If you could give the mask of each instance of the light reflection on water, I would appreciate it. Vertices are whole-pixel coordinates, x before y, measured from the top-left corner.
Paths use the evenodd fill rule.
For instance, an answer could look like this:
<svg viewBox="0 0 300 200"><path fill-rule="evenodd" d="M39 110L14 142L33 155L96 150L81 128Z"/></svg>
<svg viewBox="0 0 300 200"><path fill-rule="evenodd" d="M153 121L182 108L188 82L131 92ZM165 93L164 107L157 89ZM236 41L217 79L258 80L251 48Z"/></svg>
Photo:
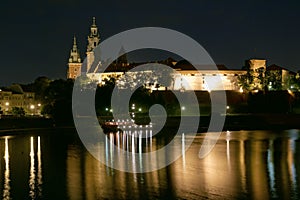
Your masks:
<svg viewBox="0 0 300 200"><path fill-rule="evenodd" d="M11 199L10 196L10 179L9 162L9 152L8 143L8 139L9 138L5 137L5 151L4 156L5 164L4 181L3 195L3 199L7 200Z"/></svg>
<svg viewBox="0 0 300 200"><path fill-rule="evenodd" d="M198 134L189 149L185 152L186 144L193 139L187 132L175 138L174 148L178 148L182 153L182 157L168 167L153 172L136 174L132 173L125 173L108 167L94 159L85 149L73 130L55 132L28 134L0 138L0 152L3 157L0 164L1 174L2 195L3 199L122 199L214 199L298 199L300 188L300 143L298 130L280 131L235 131L222 133L213 151L204 159L198 159L198 153L203 141L205 134ZM151 129L146 132L136 131L129 131L124 133L108 134L104 142L98 144L97 151L105 157L105 162L113 166L115 161L122 153L119 149L114 150L113 145L125 150L132 152L132 160L128 163L121 163L125 166L130 165L141 169L145 167L142 153L157 150L170 140L155 137L143 138L143 134L152 136ZM155 165L159 160L150 157L151 164Z"/></svg>
<svg viewBox="0 0 300 200"><path fill-rule="evenodd" d="M30 169L29 187L30 188L29 193L30 198L33 199L35 198L35 170L34 149L33 137L31 137L30 140Z"/></svg>

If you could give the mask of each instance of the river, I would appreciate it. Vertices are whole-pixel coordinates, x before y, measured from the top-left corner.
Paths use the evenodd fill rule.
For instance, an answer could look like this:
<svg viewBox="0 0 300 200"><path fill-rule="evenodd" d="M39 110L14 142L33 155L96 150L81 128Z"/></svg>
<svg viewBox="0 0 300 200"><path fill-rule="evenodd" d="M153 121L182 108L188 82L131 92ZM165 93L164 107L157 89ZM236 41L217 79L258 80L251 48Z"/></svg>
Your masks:
<svg viewBox="0 0 300 200"><path fill-rule="evenodd" d="M186 134L182 134L174 138L177 149L182 149L182 156L172 164L156 171L144 173L129 173L113 169L95 159L85 148L74 129L58 129L54 130L42 130L20 131L10 135L0 137L0 191L2 199L300 199L300 149L299 130L273 131L231 131L223 132L210 154L202 160L197 156L206 134L199 134L194 138ZM145 139L140 143L138 139L132 141L131 148L135 148L137 153L139 148L148 148L159 149L165 144L158 137ZM99 144L108 163L114 159L110 151L112 143L108 142ZM188 150L184 152L185 142L194 140ZM108 141L116 136L107 135ZM138 156L134 162L142 162ZM116 146L119 140L114 139ZM153 165L157 161L153 160Z"/></svg>

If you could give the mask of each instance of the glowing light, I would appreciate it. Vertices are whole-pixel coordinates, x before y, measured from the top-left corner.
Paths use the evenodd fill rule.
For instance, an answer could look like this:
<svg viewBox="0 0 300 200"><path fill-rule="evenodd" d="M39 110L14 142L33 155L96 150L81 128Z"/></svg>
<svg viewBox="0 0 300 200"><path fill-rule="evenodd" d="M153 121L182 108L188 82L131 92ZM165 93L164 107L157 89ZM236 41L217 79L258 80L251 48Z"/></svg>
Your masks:
<svg viewBox="0 0 300 200"><path fill-rule="evenodd" d="M181 110L185 110L186 109L184 105L183 107L182 105Z"/></svg>
<svg viewBox="0 0 300 200"><path fill-rule="evenodd" d="M227 111L229 108L230 110L230 106L226 106Z"/></svg>
<svg viewBox="0 0 300 200"><path fill-rule="evenodd" d="M5 105L8 106L9 106L9 102L6 102Z"/></svg>
<svg viewBox="0 0 300 200"><path fill-rule="evenodd" d="M34 105L30 105L30 109L34 109L36 107Z"/></svg>
<svg viewBox="0 0 300 200"><path fill-rule="evenodd" d="M239 92L242 93L243 93L243 89L244 88L240 87Z"/></svg>
<svg viewBox="0 0 300 200"><path fill-rule="evenodd" d="M110 109L106 108L104 109L107 111Z"/></svg>
<svg viewBox="0 0 300 200"><path fill-rule="evenodd" d="M41 105L39 102L38 104L37 104L39 108Z"/></svg>
<svg viewBox="0 0 300 200"><path fill-rule="evenodd" d="M139 112L143 111L142 110L142 108L139 108Z"/></svg>
<svg viewBox="0 0 300 200"><path fill-rule="evenodd" d="M295 96L293 92L292 91L288 89L288 93L292 96L294 97Z"/></svg>

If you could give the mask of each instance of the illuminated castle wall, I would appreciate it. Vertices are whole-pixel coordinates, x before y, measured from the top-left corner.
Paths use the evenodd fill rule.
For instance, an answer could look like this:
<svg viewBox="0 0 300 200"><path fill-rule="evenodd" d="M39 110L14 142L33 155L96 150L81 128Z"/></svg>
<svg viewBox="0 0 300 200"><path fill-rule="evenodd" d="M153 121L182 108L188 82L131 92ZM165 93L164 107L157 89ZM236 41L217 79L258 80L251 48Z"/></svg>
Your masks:
<svg viewBox="0 0 300 200"><path fill-rule="evenodd" d="M179 73L172 75L173 81L168 87L168 89L179 90L204 90L208 91L215 90L240 90L238 83L238 77L241 75L246 73L246 70L229 70L223 65L217 65L218 69L206 68L201 68L200 66L201 71L196 70L193 66L186 61L181 61L177 62L172 62L168 65L173 68ZM111 77L121 77L125 72L134 67L133 64L127 63L126 54L120 55L120 58L112 64L114 70L110 70L104 73L91 72L87 74L88 77L102 84L104 79L108 79ZM87 71L89 71L94 61L94 55L93 51L100 42L100 38L98 28L97 29L95 18L93 20L87 40L88 40L86 56L87 54ZM81 74L81 66L82 64L76 42L76 38L74 36L73 47L70 54L67 77L68 78L74 79ZM167 87L157 87L155 83L153 83L147 87L153 90L163 90ZM265 60L252 60L253 62L251 66L255 67L259 64L265 64ZM120 51L126 52L122 48Z"/></svg>

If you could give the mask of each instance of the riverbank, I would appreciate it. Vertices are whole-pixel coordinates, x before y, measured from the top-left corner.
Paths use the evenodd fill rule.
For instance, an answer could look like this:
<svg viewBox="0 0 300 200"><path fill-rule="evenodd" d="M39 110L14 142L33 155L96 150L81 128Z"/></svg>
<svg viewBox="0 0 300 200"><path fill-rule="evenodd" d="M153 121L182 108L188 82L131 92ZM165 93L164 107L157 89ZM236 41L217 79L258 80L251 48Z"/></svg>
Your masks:
<svg viewBox="0 0 300 200"><path fill-rule="evenodd" d="M225 117L225 123L224 121L223 131L232 130L232 131L245 130L279 130L296 129L300 129L300 114L227 114ZM198 132L207 132L211 120L211 116L201 116L199 121ZM169 117L167 120L166 128L173 128L180 123L180 117ZM194 120L198 117L190 116L185 116L188 122ZM189 129L187 124L187 130Z"/></svg>
<svg viewBox="0 0 300 200"><path fill-rule="evenodd" d="M296 129L300 129L300 114L227 114L225 120L223 131L230 130L275 130ZM52 119L46 118L32 118L14 118L0 119L0 134L11 132L28 130L47 129L68 127L69 128L74 128L74 124L55 124ZM198 132L206 132L209 126L211 118L210 116L201 116L198 128ZM181 116L168 117L165 128L170 128L174 129L180 124ZM184 116L190 121L194 120L198 117L192 116ZM143 122L143 117L139 120ZM187 123L187 130L189 126ZM139 121L137 118L136 121Z"/></svg>

